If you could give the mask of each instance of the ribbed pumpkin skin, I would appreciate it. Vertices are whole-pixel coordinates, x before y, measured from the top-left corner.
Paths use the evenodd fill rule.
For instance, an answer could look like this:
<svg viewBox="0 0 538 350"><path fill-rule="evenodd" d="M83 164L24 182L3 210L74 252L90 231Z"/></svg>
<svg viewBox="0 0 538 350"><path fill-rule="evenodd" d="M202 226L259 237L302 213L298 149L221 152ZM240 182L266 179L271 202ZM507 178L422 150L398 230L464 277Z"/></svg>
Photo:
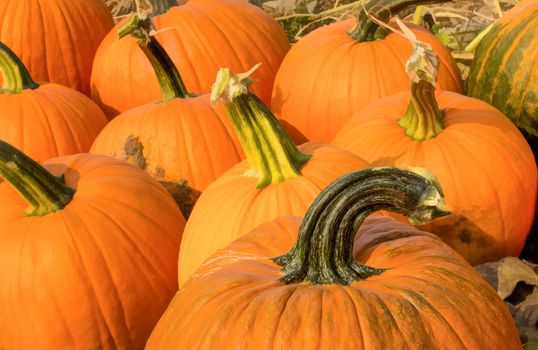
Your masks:
<svg viewBox="0 0 538 350"><path fill-rule="evenodd" d="M67 185L77 189L74 198L63 210L40 217L24 217L24 211L27 205L7 182L0 184L1 207L0 212L0 243L2 262L0 269L0 349L142 349L153 327L177 290L177 258L181 236L185 221L173 200L161 186L142 171L127 163L100 156L82 154L48 160L44 166L55 175L64 174Z"/></svg>
<svg viewBox="0 0 538 350"><path fill-rule="evenodd" d="M258 82L251 88L265 103L269 104L273 82L278 68L289 47L285 33L277 22L262 10L244 0L192 0L185 4L170 8L166 13L153 18L155 26L158 30L162 30L156 37L171 57L182 77L189 93L209 93L219 67L227 67L236 72L247 72L254 64L262 62L261 67L252 75ZM159 86L149 63L130 36L118 40L117 25L104 39L96 55L92 77L92 97L103 109L109 118L134 107L159 99L160 95Z"/></svg>
<svg viewBox="0 0 538 350"><path fill-rule="evenodd" d="M0 40L12 49L21 59L27 67L34 79L39 82L52 82L73 88L90 96L90 78L93 58L101 41L113 26L112 17L102 0L86 0L82 1L64 0L1 0L0 5Z"/></svg>
<svg viewBox="0 0 538 350"><path fill-rule="evenodd" d="M484 102L455 93L443 91L435 94L440 109L445 109L444 130L434 138L423 142L413 141L395 121L405 114L410 94L403 92L373 103L356 114L352 118L335 137L333 144L363 157L374 166L390 165L405 168L415 166L428 168L438 177L452 216L439 219L421 228L439 236L473 265L484 262L497 260L505 256L518 256L522 249L533 220L537 188L537 170L532 152L519 131L502 113Z"/></svg>
<svg viewBox="0 0 538 350"><path fill-rule="evenodd" d="M291 349L349 350L404 349L521 349L517 330L506 307L496 293L465 261L433 235L386 217L370 217L364 222L355 238L355 258L370 266L391 268L377 276L345 286L334 285L282 284L276 280L284 275L269 258L286 253L295 242L300 222L300 218L284 217L261 225L248 234L212 256L177 293L148 340L146 350L189 349L258 349L262 350Z"/></svg>
<svg viewBox="0 0 538 350"><path fill-rule="evenodd" d="M486 101L499 109L518 126L538 138L538 1L532 0L527 0L519 3L499 19L491 30L482 40L475 54L469 77L468 90L468 95Z"/></svg>
<svg viewBox="0 0 538 350"><path fill-rule="evenodd" d="M395 34L389 34L385 39L358 43L346 32L354 27L356 20L347 20L322 27L305 36L295 44L283 61L275 79L272 96L272 110L279 116L284 127L296 143L301 143L307 140L330 142L338 131L352 114L369 103L383 97L409 89L408 79L404 66L412 51L412 47L408 39ZM441 60L437 87L458 92L462 92L462 83L458 69L448 50L431 34L426 30L417 26L409 25L420 41L430 43Z"/></svg>
<svg viewBox="0 0 538 350"><path fill-rule="evenodd" d="M54 157L84 152L88 152L93 141L107 122L105 115L91 99L76 91L57 84L44 84L35 89L27 89L18 94L0 94L0 138L18 148L36 161L43 161Z"/></svg>
<svg viewBox="0 0 538 350"><path fill-rule="evenodd" d="M184 99L178 98L164 102L154 102L128 111L113 119L103 130L96 139L91 148L91 153L105 155L130 162L142 168L159 181L168 183L172 190L176 190L172 184L185 181L189 187L201 192L212 182L242 159L243 152L231 123L221 103L212 106L207 95ZM185 201L189 198L180 198L180 201ZM178 189L178 195L183 191Z"/></svg>
<svg viewBox="0 0 538 350"><path fill-rule="evenodd" d="M256 189L257 178L248 174L249 167L247 161L241 162L228 171L208 187L198 200L190 216L183 236L179 259L179 285L183 284L206 258L262 223L283 215L303 215L313 200L327 185L340 176L352 171L368 167L367 163L350 153L319 143L308 143L298 147L301 152L311 154L312 157L301 170L301 176L268 186L260 190Z"/></svg>

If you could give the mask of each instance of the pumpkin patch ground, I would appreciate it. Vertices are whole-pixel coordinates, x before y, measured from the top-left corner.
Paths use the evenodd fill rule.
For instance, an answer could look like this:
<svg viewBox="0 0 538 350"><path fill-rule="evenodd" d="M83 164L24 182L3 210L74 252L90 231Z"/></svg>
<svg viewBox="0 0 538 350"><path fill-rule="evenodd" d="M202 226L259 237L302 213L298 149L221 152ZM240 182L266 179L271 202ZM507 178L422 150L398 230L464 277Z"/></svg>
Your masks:
<svg viewBox="0 0 538 350"><path fill-rule="evenodd" d="M538 0L0 0L0 305L0 350L178 350L437 350L538 350Z"/></svg>

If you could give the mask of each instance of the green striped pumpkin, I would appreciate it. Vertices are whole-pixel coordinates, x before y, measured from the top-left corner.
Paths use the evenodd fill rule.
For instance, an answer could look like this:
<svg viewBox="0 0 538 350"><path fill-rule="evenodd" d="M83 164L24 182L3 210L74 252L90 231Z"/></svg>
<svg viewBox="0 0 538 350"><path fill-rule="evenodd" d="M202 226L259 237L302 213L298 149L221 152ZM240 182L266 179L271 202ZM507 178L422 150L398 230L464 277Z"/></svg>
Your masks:
<svg viewBox="0 0 538 350"><path fill-rule="evenodd" d="M518 4L497 21L490 31L483 39L476 51L468 82L468 95L485 101L499 109L506 115L521 129L528 134L538 138L538 0L524 0Z"/></svg>

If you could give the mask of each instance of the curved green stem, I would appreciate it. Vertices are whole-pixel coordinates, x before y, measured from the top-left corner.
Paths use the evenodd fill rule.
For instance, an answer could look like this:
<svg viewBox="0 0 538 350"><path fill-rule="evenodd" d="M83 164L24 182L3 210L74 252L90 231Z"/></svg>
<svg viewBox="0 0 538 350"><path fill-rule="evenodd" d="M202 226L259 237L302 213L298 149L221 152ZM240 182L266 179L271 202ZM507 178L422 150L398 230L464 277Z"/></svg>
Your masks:
<svg viewBox="0 0 538 350"><path fill-rule="evenodd" d="M406 70L411 81L410 100L406 113L396 122L404 129L404 133L416 141L425 141L433 138L443 131L444 110L440 110L435 95L435 87L439 66L439 59L428 44L417 42L413 42L413 51L411 56L406 63Z"/></svg>
<svg viewBox="0 0 538 350"><path fill-rule="evenodd" d="M272 183L278 183L300 175L301 169L312 156L299 151L276 118L257 96L249 92L247 87L251 82L247 77L257 66L252 70L244 74L231 74L228 69L220 69L212 93L212 101L221 96L225 101L225 107L239 138L251 170L252 175L258 177L257 188L263 188Z"/></svg>
<svg viewBox="0 0 538 350"><path fill-rule="evenodd" d="M411 83L410 100L408 107L404 116L398 120L398 124L404 129L406 135L417 141L425 141L433 138L443 131L443 127L444 111L439 109L435 96L435 89L432 84L421 79L418 83Z"/></svg>
<svg viewBox="0 0 538 350"><path fill-rule="evenodd" d="M33 81L26 67L13 51L7 46L4 43L0 42L0 73L2 77L2 83L0 87L0 93L9 93L13 94L20 93L26 89L36 89L40 85Z"/></svg>
<svg viewBox="0 0 538 350"><path fill-rule="evenodd" d="M321 192L306 213L301 224L296 243L288 253L272 259L275 263L283 267L284 276L279 280L284 283L298 283L304 281L314 284L338 284L345 285L382 273L384 270L364 265L354 260L353 251L354 237L359 227L367 216L378 210L387 210L408 216L414 224L423 224L435 218L451 214L443 209L444 201L437 184L416 173L396 168L370 168L350 173L338 179Z"/></svg>
<svg viewBox="0 0 538 350"><path fill-rule="evenodd" d="M389 33L383 29L379 24L372 21L372 17L377 19L384 23L388 23L391 17L396 15L401 11L413 5L421 5L431 3L443 3L451 0L368 0L360 10L357 16L357 25L347 33L356 40L362 42L371 41L384 38Z"/></svg>
<svg viewBox="0 0 538 350"><path fill-rule="evenodd" d="M150 17L144 13L134 13L118 30L119 37L121 38L127 35L132 35L150 62L154 70L160 85L162 100L167 101L176 98L187 98L189 95L182 79L177 69L169 56L164 49L151 33L153 29L153 24Z"/></svg>
<svg viewBox="0 0 538 350"><path fill-rule="evenodd" d="M73 198L75 190L64 185L63 177L55 177L39 164L14 147L0 139L0 177L11 184L21 195L29 205L28 209L24 212L28 216L42 216L63 209Z"/></svg>

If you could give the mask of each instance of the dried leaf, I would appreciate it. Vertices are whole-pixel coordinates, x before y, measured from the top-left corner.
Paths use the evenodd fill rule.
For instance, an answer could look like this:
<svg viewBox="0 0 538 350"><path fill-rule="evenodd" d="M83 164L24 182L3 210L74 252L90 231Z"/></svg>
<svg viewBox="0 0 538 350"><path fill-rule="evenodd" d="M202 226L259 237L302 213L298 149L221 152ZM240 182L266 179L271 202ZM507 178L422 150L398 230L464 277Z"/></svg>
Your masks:
<svg viewBox="0 0 538 350"><path fill-rule="evenodd" d="M499 266L498 273L499 279L498 294L504 299L511 295L514 291L518 282L524 282L535 287L538 286L538 266L519 259L514 257L506 257L499 262Z"/></svg>
<svg viewBox="0 0 538 350"><path fill-rule="evenodd" d="M263 6L284 13L292 11L296 8L296 1L294 0L273 0L269 1L263 2Z"/></svg>
<svg viewBox="0 0 538 350"><path fill-rule="evenodd" d="M518 328L526 350L533 349L538 350L538 265L513 257L507 257L497 262L493 262L480 265L475 267L476 269L497 292L507 305Z"/></svg>

